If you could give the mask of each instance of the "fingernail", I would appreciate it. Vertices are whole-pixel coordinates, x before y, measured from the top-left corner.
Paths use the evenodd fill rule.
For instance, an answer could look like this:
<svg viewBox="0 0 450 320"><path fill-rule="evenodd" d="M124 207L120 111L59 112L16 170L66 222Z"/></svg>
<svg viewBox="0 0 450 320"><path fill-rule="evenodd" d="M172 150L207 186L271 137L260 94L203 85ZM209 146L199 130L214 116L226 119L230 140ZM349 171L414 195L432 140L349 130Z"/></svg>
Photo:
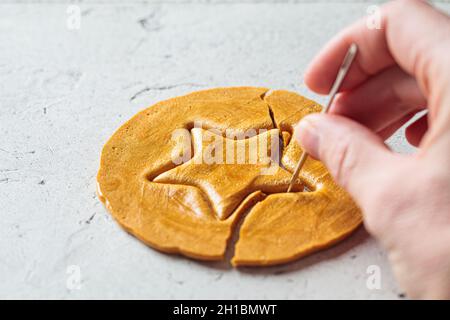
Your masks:
<svg viewBox="0 0 450 320"><path fill-rule="evenodd" d="M305 149L308 153L314 157L318 157L319 141L319 135L318 128L316 124L316 120L317 120L315 116L308 116L301 120L295 129L295 136L297 140L303 149Z"/></svg>

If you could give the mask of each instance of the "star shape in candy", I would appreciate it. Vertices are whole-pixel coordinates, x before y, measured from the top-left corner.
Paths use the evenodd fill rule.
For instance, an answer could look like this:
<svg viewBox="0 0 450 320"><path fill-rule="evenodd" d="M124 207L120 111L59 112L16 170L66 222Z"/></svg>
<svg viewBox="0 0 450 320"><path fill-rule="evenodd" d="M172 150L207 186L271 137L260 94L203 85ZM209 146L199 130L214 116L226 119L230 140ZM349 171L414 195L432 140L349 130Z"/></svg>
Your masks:
<svg viewBox="0 0 450 320"><path fill-rule="evenodd" d="M194 127L191 131L193 150L193 155L190 160L176 167L161 174L155 178L153 182L183 185L188 185L197 187L207 195L219 219L223 220L230 216L243 200L250 194L256 191L267 193L286 192L292 174L281 166L276 156L280 149L278 144L273 141L279 141L280 133L278 129L266 130L248 138L238 139L224 137L216 132Z"/></svg>

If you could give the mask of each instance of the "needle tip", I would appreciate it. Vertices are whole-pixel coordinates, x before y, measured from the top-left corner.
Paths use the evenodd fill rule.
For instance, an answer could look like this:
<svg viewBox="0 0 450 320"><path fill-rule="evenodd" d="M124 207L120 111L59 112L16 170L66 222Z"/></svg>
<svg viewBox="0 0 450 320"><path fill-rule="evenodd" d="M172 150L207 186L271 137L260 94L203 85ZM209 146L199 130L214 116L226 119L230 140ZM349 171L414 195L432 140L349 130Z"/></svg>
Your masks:
<svg viewBox="0 0 450 320"><path fill-rule="evenodd" d="M355 55L358 49L358 45L357 47L356 43L352 43L349 49L350 54L354 55L354 53Z"/></svg>

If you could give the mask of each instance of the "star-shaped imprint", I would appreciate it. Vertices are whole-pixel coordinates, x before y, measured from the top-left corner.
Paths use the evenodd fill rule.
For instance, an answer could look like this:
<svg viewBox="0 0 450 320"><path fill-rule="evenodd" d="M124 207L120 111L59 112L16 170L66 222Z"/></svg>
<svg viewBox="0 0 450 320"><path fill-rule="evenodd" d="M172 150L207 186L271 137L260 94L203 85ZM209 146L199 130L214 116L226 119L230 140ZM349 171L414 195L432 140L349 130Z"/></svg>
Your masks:
<svg viewBox="0 0 450 320"><path fill-rule="evenodd" d="M194 127L191 131L193 150L193 157L188 161L154 178L153 182L183 185L188 185L197 187L207 195L218 218L222 220L230 216L243 200L250 194L258 190L267 193L286 192L291 177L291 173L279 165L279 144L273 141L279 141L280 132L278 129L266 130L248 138L240 139L231 139L210 131Z"/></svg>

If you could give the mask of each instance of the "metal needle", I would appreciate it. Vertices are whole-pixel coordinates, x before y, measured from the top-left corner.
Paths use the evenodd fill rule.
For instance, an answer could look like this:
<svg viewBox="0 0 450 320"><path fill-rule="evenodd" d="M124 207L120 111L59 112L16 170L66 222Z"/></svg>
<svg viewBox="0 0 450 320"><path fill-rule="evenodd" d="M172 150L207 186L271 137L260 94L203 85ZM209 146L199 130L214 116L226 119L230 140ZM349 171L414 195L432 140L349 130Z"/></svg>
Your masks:
<svg viewBox="0 0 450 320"><path fill-rule="evenodd" d="M335 96L339 89L357 53L358 49L357 45L354 43L352 43L347 52L337 74L336 79L333 85L329 94L329 99L327 103L323 109L322 109L321 113L327 113L330 106L333 101ZM304 164L308 156L308 152L304 151L303 152L300 159L297 164L291 179L287 192L291 192L292 189L299 175L300 171Z"/></svg>

